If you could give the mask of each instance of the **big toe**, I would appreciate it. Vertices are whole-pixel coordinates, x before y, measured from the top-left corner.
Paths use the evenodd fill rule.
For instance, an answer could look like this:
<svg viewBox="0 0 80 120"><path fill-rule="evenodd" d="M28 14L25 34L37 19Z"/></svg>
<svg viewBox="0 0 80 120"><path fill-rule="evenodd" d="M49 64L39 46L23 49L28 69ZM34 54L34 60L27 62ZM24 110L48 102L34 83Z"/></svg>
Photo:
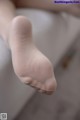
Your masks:
<svg viewBox="0 0 80 120"><path fill-rule="evenodd" d="M55 90L56 92L57 84L55 77L54 76L52 77L47 80L46 79L45 85L45 89L47 93L48 94L52 94Z"/></svg>

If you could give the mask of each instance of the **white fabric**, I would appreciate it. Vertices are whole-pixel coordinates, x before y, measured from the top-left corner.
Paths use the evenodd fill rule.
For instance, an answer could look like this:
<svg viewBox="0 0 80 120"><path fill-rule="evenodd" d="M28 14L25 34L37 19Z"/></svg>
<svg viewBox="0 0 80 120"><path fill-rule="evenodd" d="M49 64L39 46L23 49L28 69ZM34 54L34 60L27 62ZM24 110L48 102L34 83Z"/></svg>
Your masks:
<svg viewBox="0 0 80 120"><path fill-rule="evenodd" d="M18 10L17 13L18 15L22 15L21 14L26 16L32 21L33 29L33 33L34 41L37 46L51 61L55 66L61 57L76 38L80 30L80 23L79 19L75 18L65 14L62 14L60 15L47 12L38 10L26 9L28 10ZM8 120L12 120L20 110L25 103L27 102L34 92L35 91L31 88L22 84L17 78L14 74L11 63L11 59L9 50L6 47L3 41L1 39L0 42L0 112L7 112L8 114Z"/></svg>

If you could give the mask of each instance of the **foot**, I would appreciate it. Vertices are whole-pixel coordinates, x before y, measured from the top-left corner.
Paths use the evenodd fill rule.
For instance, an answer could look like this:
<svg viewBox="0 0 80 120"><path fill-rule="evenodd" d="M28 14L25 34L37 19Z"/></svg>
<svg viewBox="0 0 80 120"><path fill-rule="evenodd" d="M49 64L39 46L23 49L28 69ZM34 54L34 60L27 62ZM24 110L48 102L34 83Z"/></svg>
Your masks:
<svg viewBox="0 0 80 120"><path fill-rule="evenodd" d="M9 34L8 41L10 49L11 49L12 59L14 70L16 74L22 82L31 86L37 89L38 91L43 92L47 94L52 94L54 90L55 92L56 87L56 83L53 71L53 68L51 62L36 48L32 40L32 27L30 22L27 18L20 16L15 18L14 18L11 24Z"/></svg>

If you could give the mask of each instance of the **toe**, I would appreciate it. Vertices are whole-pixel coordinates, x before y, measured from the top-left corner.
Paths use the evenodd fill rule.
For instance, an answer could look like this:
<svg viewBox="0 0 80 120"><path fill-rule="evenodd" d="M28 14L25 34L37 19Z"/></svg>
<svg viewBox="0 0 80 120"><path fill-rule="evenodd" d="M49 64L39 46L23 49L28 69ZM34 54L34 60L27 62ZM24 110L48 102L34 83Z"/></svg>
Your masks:
<svg viewBox="0 0 80 120"><path fill-rule="evenodd" d="M45 89L47 93L51 93L55 91L56 91L57 85L56 81L54 77L53 77L49 79L48 79L45 84Z"/></svg>
<svg viewBox="0 0 80 120"><path fill-rule="evenodd" d="M42 83L38 82L37 81L36 89L39 90L41 89Z"/></svg>
<svg viewBox="0 0 80 120"><path fill-rule="evenodd" d="M34 79L30 85L32 87L33 87L39 91L41 90L42 83L38 82L40 81L35 80Z"/></svg>
<svg viewBox="0 0 80 120"><path fill-rule="evenodd" d="M30 77L24 77L22 78L23 77L20 78L23 83L26 84L31 84L32 82L32 78Z"/></svg>
<svg viewBox="0 0 80 120"><path fill-rule="evenodd" d="M31 84L32 87L36 87L37 83L36 79L35 81L34 79Z"/></svg>

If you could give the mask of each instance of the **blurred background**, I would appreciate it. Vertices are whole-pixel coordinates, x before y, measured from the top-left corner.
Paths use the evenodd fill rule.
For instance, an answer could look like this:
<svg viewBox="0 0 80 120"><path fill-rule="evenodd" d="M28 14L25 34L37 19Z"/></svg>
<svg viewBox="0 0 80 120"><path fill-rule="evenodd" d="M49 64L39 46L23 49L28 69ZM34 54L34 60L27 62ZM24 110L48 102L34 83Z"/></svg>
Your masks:
<svg viewBox="0 0 80 120"><path fill-rule="evenodd" d="M20 81L15 74L13 70L11 59L11 54L8 48L2 40L0 37L0 113L7 113L7 119L10 120L80 120L80 19L64 13L60 14L57 14L39 10L25 9L22 10L20 9L18 10L17 11L17 15L21 15L21 14L28 17L32 22L33 28L33 39L35 43L40 50L42 52L50 59L53 65L54 70L58 85L57 91L52 95L51 96L39 93L32 88L23 84Z"/></svg>

